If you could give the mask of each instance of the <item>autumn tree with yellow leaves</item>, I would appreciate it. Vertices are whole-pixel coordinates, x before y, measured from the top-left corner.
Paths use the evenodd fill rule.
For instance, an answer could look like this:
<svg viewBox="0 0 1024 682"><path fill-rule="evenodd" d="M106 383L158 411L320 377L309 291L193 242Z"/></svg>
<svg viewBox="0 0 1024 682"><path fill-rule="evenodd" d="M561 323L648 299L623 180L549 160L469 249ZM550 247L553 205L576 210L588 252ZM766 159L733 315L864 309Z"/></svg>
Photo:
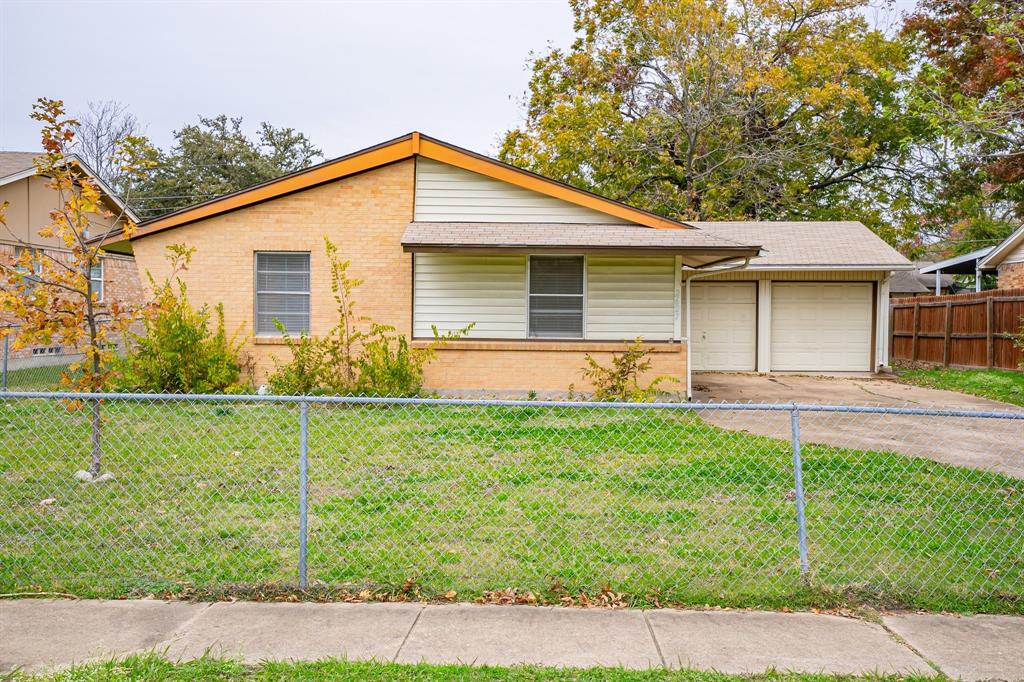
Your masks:
<svg viewBox="0 0 1024 682"><path fill-rule="evenodd" d="M0 231L24 245L17 257L0 261L0 310L13 317L19 331L13 347L57 343L82 356L62 373L61 383L67 390L84 393L99 391L105 387L114 355L113 337L123 335L139 312L116 301L101 303L90 278L90 271L101 262L101 244L115 236L130 237L136 227L125 212L116 213L109 208L97 183L77 165L71 153L77 121L67 116L62 100L40 98L33 107L32 118L41 124L42 153L35 161L39 175L46 178L46 186L58 195L58 208L49 213L49 223L38 228L38 235L46 240L56 238L62 247L59 251L35 248L17 237L7 226L4 217L6 203L0 207ZM145 138L131 135L120 141L112 160L126 177L139 176L148 168L154 155ZM68 409L83 409L87 403L91 428L91 452L88 473L93 480L100 475L102 454L101 400L67 400Z"/></svg>

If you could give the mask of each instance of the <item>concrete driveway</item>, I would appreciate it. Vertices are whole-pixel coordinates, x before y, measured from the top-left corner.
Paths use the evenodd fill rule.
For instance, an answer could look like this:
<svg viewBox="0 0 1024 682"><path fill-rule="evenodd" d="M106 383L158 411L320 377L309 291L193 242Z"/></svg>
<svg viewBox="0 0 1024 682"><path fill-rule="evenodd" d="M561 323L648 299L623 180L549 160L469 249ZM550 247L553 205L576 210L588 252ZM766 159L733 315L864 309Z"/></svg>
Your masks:
<svg viewBox="0 0 1024 682"><path fill-rule="evenodd" d="M802 442L858 449L887 450L947 463L1000 472L1024 479L1024 420L979 419L962 417L932 417L804 412L800 416ZM892 379L873 376L837 377L779 374L769 375L699 373L694 375L694 400L704 402L782 402L923 407L964 410L1024 411L1016 406L958 393L906 385ZM705 420L718 426L761 435L790 439L790 417L788 413L736 412L715 411L701 414Z"/></svg>

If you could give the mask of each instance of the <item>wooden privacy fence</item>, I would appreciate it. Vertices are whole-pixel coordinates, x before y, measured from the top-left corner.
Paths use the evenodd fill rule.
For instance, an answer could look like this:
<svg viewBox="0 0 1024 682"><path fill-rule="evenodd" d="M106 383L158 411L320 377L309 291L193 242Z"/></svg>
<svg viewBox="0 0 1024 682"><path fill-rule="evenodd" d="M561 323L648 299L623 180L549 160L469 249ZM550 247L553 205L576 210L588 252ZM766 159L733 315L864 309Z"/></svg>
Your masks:
<svg viewBox="0 0 1024 682"><path fill-rule="evenodd" d="M971 367L1019 369L1024 354L1014 346L1013 337L1020 331L1024 312L1024 287L951 295L895 299L890 302L891 359Z"/></svg>

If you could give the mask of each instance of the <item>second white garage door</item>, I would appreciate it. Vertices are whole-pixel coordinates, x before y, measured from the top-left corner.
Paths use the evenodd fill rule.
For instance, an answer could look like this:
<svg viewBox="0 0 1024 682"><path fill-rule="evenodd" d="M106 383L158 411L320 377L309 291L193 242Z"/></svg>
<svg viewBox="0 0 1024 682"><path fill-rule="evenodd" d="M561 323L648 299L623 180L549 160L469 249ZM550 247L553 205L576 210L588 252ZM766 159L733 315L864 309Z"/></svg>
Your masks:
<svg viewBox="0 0 1024 682"><path fill-rule="evenodd" d="M868 283L785 283L773 282L771 298L771 369L785 371L869 371L871 362L872 324L872 285Z"/></svg>

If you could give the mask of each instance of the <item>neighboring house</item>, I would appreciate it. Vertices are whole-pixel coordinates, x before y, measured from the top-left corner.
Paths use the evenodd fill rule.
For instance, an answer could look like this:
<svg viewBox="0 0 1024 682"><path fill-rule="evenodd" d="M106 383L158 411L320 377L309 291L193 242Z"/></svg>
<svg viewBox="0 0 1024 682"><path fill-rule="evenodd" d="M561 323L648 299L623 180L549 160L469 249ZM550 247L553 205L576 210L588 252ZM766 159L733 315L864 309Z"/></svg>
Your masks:
<svg viewBox="0 0 1024 682"><path fill-rule="evenodd" d="M58 259L66 259L70 252L57 236L46 238L39 236L38 231L51 222L50 212L59 209L61 203L57 192L47 186L47 179L37 174L34 160L42 152L0 152L0 203L8 202L6 213L6 227L0 226L0 257L16 257L23 248L40 249ZM117 300L127 303L141 302L144 294L139 278L134 258L130 255L107 253L90 275L102 303ZM122 215L136 222L135 217L77 156L69 158L84 173L90 175L104 193L104 200L114 217L105 225L110 228ZM65 349L55 346L31 346L11 353L14 358L60 355ZM0 311L0 325L11 324L13 320ZM103 219L96 217L95 222L102 223Z"/></svg>
<svg viewBox="0 0 1024 682"><path fill-rule="evenodd" d="M894 272L890 282L890 298L897 298L925 296L935 295L935 275L930 273L922 273L920 269L933 265L932 261L914 261L915 270L901 271ZM940 274L940 295L954 293L954 280L952 274Z"/></svg>
<svg viewBox="0 0 1024 682"><path fill-rule="evenodd" d="M994 248L980 264L981 268L988 270L996 270L998 278L998 289L1024 287L1024 226L1021 226L1006 239Z"/></svg>
<svg viewBox="0 0 1024 682"><path fill-rule="evenodd" d="M242 325L255 334L250 345L260 382L287 351L273 321L280 320L290 332L324 333L337 321L323 239L327 235L351 263L350 274L365 282L356 291L357 311L412 337L414 346L430 343L433 325L443 332L476 323L467 338L448 344L426 370L427 388L505 391L587 389L581 375L588 352L603 364L638 336L653 349L651 372L688 380L688 368L745 371L868 371L887 364L889 276L914 266L860 223L680 223L586 192L417 133L412 134L143 223L129 242L111 240L108 249L134 254L142 267L158 276L165 271L165 246L183 242L198 249L184 278L196 303L223 303L229 330Z"/></svg>

